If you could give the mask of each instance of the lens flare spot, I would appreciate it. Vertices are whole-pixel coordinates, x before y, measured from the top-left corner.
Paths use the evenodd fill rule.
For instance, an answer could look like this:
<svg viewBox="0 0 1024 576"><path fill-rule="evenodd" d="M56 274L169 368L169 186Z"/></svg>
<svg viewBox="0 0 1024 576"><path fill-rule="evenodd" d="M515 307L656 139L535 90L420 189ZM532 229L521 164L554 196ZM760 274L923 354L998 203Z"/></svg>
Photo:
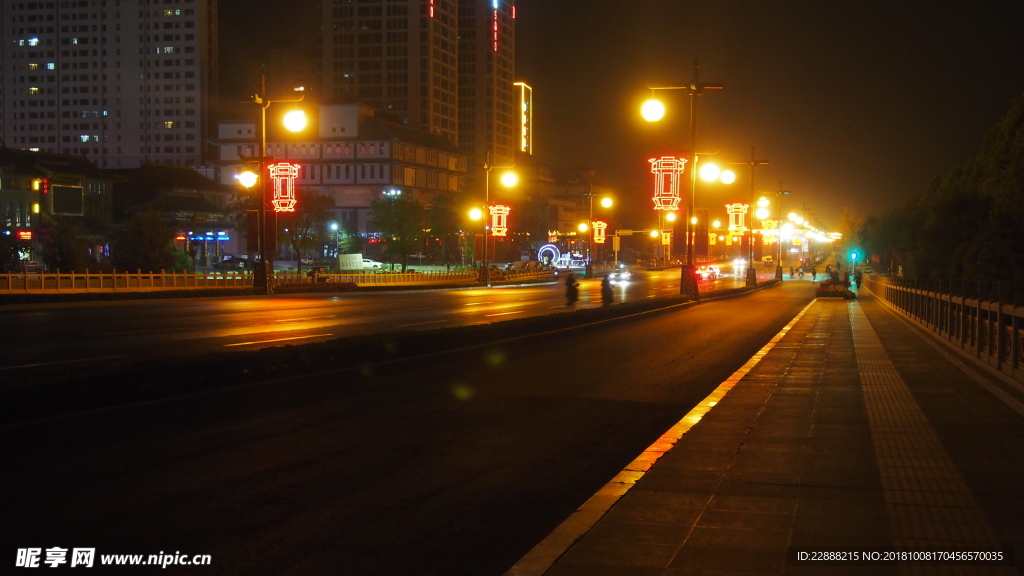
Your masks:
<svg viewBox="0 0 1024 576"><path fill-rule="evenodd" d="M486 353L485 360L489 365L494 366L499 366L505 363L506 359L506 355L504 351L495 349L491 349Z"/></svg>
<svg viewBox="0 0 1024 576"><path fill-rule="evenodd" d="M474 390L470 385L462 383L457 383L452 386L452 392L456 399L462 401L466 401L470 399L474 396L475 392Z"/></svg>
<svg viewBox="0 0 1024 576"><path fill-rule="evenodd" d="M368 363L362 363L359 367L359 372L362 376L367 377L372 377L375 373L373 365Z"/></svg>

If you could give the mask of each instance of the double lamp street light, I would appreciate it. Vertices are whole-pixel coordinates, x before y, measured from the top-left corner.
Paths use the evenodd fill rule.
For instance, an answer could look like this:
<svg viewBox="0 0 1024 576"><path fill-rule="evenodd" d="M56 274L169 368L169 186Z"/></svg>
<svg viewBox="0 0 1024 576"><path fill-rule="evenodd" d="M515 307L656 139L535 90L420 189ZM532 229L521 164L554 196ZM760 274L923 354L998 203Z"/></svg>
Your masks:
<svg viewBox="0 0 1024 576"><path fill-rule="evenodd" d="M687 228L687 249L686 262L682 268L680 282L680 293L686 295L695 300L699 298L699 293L694 264L694 196L696 177L693 165L691 168L690 187L688 197ZM704 90L717 89L722 89L722 84L703 83L699 82L699 62L695 58L692 70L693 75L690 83L686 86L652 87L651 90L685 90L690 97L690 154L696 156L697 112L697 96L702 95ZM644 118L650 122L659 121L665 115L665 106L657 100L651 99L644 103L641 112Z"/></svg>
<svg viewBox="0 0 1024 576"><path fill-rule="evenodd" d="M271 224L268 211L271 202L268 191L267 180L268 164L275 159L266 155L266 110L274 103L296 103L302 101L304 94L300 94L296 99L266 99L266 74L261 74L260 92L252 96L252 102L260 106L260 120L259 155L255 160L258 164L258 173L247 171L237 175L239 182L248 189L258 183L259 204L257 229L259 262L254 269L254 293L258 295L273 294L273 261L276 250L276 212ZM292 132L299 132L305 128L306 120L304 112L297 108L286 114L283 120L284 126ZM303 87L293 89L297 92L303 92ZM253 232L250 227L249 234Z"/></svg>

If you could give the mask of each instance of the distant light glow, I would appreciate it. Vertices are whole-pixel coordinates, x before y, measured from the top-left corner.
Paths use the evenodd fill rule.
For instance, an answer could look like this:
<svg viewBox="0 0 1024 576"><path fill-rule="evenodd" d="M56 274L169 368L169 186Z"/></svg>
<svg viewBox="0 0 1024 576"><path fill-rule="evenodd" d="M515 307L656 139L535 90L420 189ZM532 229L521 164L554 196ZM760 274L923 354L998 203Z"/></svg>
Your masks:
<svg viewBox="0 0 1024 576"><path fill-rule="evenodd" d="M712 163L708 163L701 167L699 173L702 179L708 182L718 179L721 173L721 169L716 165Z"/></svg>
<svg viewBox="0 0 1024 576"><path fill-rule="evenodd" d="M655 99L650 99L643 104L641 110L642 117L648 121L652 122L661 120L664 116L665 112L665 107L661 102Z"/></svg>
<svg viewBox="0 0 1024 576"><path fill-rule="evenodd" d="M293 132L298 132L304 129L306 125L306 118L303 110L293 110L284 115L284 124L287 129Z"/></svg>
<svg viewBox="0 0 1024 576"><path fill-rule="evenodd" d="M728 184L734 183L737 177L735 172L731 170L724 170L721 175L720 179L723 183Z"/></svg>

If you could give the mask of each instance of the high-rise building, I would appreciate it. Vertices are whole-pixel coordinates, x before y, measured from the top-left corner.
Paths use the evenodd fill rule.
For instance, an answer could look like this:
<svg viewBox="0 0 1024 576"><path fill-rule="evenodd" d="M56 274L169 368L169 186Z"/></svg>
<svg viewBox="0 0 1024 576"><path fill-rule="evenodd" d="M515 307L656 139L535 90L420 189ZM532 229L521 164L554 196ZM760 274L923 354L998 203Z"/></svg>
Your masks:
<svg viewBox="0 0 1024 576"><path fill-rule="evenodd" d="M0 146L84 156L100 168L137 167L145 163L202 164L212 102L217 90L217 0L45 0L23 1L4 0L0 5L0 137Z"/></svg>
<svg viewBox="0 0 1024 576"><path fill-rule="evenodd" d="M342 102L358 102L376 109L398 122L418 130L446 138L454 144L458 144L458 25L456 0L392 0L354 3L348 0L321 0L322 42L322 89L327 99Z"/></svg>
<svg viewBox="0 0 1024 576"><path fill-rule="evenodd" d="M480 167L490 159L490 166L511 166L518 138L516 109L518 105L513 89L514 76L515 0L387 0L360 3L347 0L321 0L322 40L321 56L323 92L327 100L358 102L382 111L395 121L448 139L470 157L472 166Z"/></svg>
<svg viewBox="0 0 1024 576"><path fill-rule="evenodd" d="M474 166L482 166L485 162L494 167L512 166L518 145L517 112L518 102L513 89L515 69L515 0L459 0L459 147L471 158Z"/></svg>

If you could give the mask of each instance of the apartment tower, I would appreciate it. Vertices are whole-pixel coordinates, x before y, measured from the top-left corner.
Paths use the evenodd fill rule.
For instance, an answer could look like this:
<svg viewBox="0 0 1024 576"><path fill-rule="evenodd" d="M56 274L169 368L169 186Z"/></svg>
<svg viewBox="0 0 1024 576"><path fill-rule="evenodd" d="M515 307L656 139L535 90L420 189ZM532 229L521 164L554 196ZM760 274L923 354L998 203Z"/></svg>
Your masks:
<svg viewBox="0 0 1024 576"><path fill-rule="evenodd" d="M357 101L382 111L394 121L446 138L468 155L472 166L480 167L491 157L491 166L511 166L517 136L513 87L514 65L514 1L504 0L321 0L323 90L328 98L339 101Z"/></svg>
<svg viewBox="0 0 1024 576"><path fill-rule="evenodd" d="M132 168L147 163L167 163L193 166L202 164L212 102L217 91L217 0L2 0L0 10L0 146L83 156L101 168Z"/></svg>

